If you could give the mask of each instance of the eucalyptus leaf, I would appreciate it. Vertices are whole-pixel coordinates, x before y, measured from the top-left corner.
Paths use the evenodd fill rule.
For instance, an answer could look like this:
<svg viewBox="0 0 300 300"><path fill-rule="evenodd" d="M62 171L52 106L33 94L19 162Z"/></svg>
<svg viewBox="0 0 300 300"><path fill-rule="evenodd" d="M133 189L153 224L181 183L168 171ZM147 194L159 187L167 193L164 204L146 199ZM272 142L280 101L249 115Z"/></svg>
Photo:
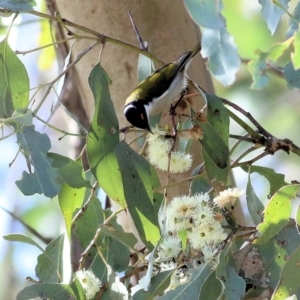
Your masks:
<svg viewBox="0 0 300 300"><path fill-rule="evenodd" d="M190 177L192 177L202 174L202 175L196 178L191 181L189 189L190 189L190 194L193 195L199 193L204 193L208 192L211 188L211 186L207 178L204 173L205 171L203 162L202 164L196 167L191 173ZM207 158L208 159L209 159L208 155Z"/></svg>
<svg viewBox="0 0 300 300"><path fill-rule="evenodd" d="M284 180L284 175L282 174L276 173L273 169L265 167L259 166L251 165L250 172L253 173L257 172L259 174L263 176L269 181L270 185L270 196L274 195L281 187L288 185ZM243 168L244 172L248 172L248 166L247 168Z"/></svg>
<svg viewBox="0 0 300 300"><path fill-rule="evenodd" d="M262 52L259 50L257 50L256 53L258 56L257 58L253 60L248 63L248 67L249 71L252 76L253 82L251 86L251 88L259 90L266 86L269 82L269 78L266 74L267 64L266 58L267 60L267 53Z"/></svg>
<svg viewBox="0 0 300 300"><path fill-rule="evenodd" d="M67 184L65 183L64 183L60 192L58 195L58 200L61 212L64 218L65 222L67 236L71 239L71 234L72 222L74 215L75 211L80 208L81 208L84 202L86 193L86 188L84 187L79 189L75 188L73 188Z"/></svg>
<svg viewBox="0 0 300 300"><path fill-rule="evenodd" d="M110 81L107 75L100 65L96 65L91 72L89 79L89 84L94 96L95 102L95 110L90 127L87 140L87 155L91 169L100 186L111 199L118 203L122 208L126 207L124 192L123 193L122 177L116 155L113 151L115 146L119 141L119 137L118 122L110 95L108 85Z"/></svg>
<svg viewBox="0 0 300 300"><path fill-rule="evenodd" d="M203 285L212 272L210 268L205 264L201 265L195 269L191 270L191 279L185 284L178 285L175 290L168 291L168 292L158 299L165 300L169 299L176 300L182 300L180 299L190 300L199 299L200 293Z"/></svg>
<svg viewBox="0 0 300 300"><path fill-rule="evenodd" d="M6 122L18 123L24 125L28 126L32 125L32 122L33 116L31 111L27 111L26 113L23 113L19 111L15 111L11 117L7 119L6 118Z"/></svg>
<svg viewBox="0 0 300 300"><path fill-rule="evenodd" d="M269 280L268 285L273 289L275 289L281 279L282 270L286 264L288 259L300 246L300 238L297 229L293 226L287 226L287 227L277 233L277 234L274 238L270 239L265 243L260 245L260 244L255 245L256 249L257 248L262 259L265 267L268 272L268 278ZM295 274L295 270L294 268L293 274Z"/></svg>
<svg viewBox="0 0 300 300"><path fill-rule="evenodd" d="M44 251L42 247L37 243L29 237L25 235L21 234L11 234L7 235L4 235L3 237L4 239L9 241L20 242L32 245L36 247L42 251L42 252Z"/></svg>
<svg viewBox="0 0 300 300"><path fill-rule="evenodd" d="M235 265L233 259L230 249L230 245L226 244L228 245L220 252L219 259L219 263L216 269L216 276L222 284L223 288L223 292L222 299L229 300L237 300L242 299L245 293L246 285L245 281L238 275L235 269Z"/></svg>
<svg viewBox="0 0 300 300"><path fill-rule="evenodd" d="M184 0L184 4L187 10L191 17L198 26L209 28L220 28L225 26L225 18L221 15L221 11L223 7L222 1L216 1L206 0L202 1L192 0Z"/></svg>
<svg viewBox="0 0 300 300"><path fill-rule="evenodd" d="M48 153L47 156L53 160L52 162L52 166L57 169L59 169L59 175L57 181L59 184L65 183L71 187L74 188L80 188L84 187L91 188L91 184L87 180L83 178L83 168L81 164L65 156L55 153Z"/></svg>
<svg viewBox="0 0 300 300"><path fill-rule="evenodd" d="M259 0L260 5L261 3L262 9L262 15L267 24L268 27L272 35L275 31L277 27L281 17L288 9L288 4L289 0L278 0L275 2L271 0Z"/></svg>
<svg viewBox="0 0 300 300"><path fill-rule="evenodd" d="M216 277L216 273L214 272L213 271L205 281L202 286L200 295L199 299L211 300L220 299L219 297L220 297L223 291L223 288L221 283Z"/></svg>
<svg viewBox="0 0 300 300"><path fill-rule="evenodd" d="M140 54L139 53L138 66L137 72L138 74L138 83L142 82L145 79L152 73L152 60L145 56L146 55Z"/></svg>
<svg viewBox="0 0 300 300"><path fill-rule="evenodd" d="M68 300L72 299L77 300L81 300L86 299L84 291L80 283L76 280L70 284L58 284L41 283L28 286L21 290L17 295L16 300L23 300L40 299L63 300Z"/></svg>
<svg viewBox="0 0 300 300"><path fill-rule="evenodd" d="M138 242L135 236L131 233L127 233L122 230L122 231L117 230L115 227L110 224L108 225L103 225L105 224L101 225L100 225L99 229L100 228L102 232L109 236L118 241L130 249L132 249L133 250L136 243Z"/></svg>
<svg viewBox="0 0 300 300"><path fill-rule="evenodd" d="M280 278L279 284L278 284L272 297L275 300L286 299L294 294L298 291L299 293L300 288L300 284L298 276L295 276L295 271L299 272L300 251L300 247L298 247L295 252L292 253L287 260L285 265L283 266Z"/></svg>
<svg viewBox="0 0 300 300"><path fill-rule="evenodd" d="M203 139L199 140L203 148L206 152L210 158L218 168L224 169L228 167L228 163L229 153L228 147L224 141L213 127L208 123L196 122L202 130L203 132Z"/></svg>
<svg viewBox="0 0 300 300"><path fill-rule="evenodd" d="M62 234L55 239L48 245L46 246L45 250L42 254L38 256L38 262L35 269L36 275L42 282L49 283L58 283L62 281L63 269L63 245L64 235Z"/></svg>
<svg viewBox="0 0 300 300"><path fill-rule="evenodd" d="M49 137L45 134L40 133L35 130L34 126L23 127L23 130L17 134L17 140L20 147L26 156L30 156L31 163L34 167L34 173L30 173L23 172L23 176L21 180L16 181L16 184L21 191L25 195L32 195L36 193L43 194L47 197L53 198L55 196L59 193L61 187L56 181L59 175L59 171L51 166L52 160L47 157L47 153L50 149L51 145Z"/></svg>
<svg viewBox="0 0 300 300"><path fill-rule="evenodd" d="M80 244L83 249L87 248L94 237L96 232L98 229L100 224L104 223L106 217L103 209L102 209L100 201L95 197L91 197L88 202L87 206L80 216L76 219L75 223L76 227L75 226L74 232ZM100 245L104 237L100 236L97 241L96 245ZM90 256L92 257L95 255L96 251L93 247Z"/></svg>
<svg viewBox="0 0 300 300"><path fill-rule="evenodd" d="M171 277L174 271L175 270L170 270L172 271L167 271L161 272L156 275L152 277L151 281L150 290L146 291L142 289L135 293L132 298L134 300L150 300L155 299L155 297L163 294L170 284Z"/></svg>
<svg viewBox="0 0 300 300"><path fill-rule="evenodd" d="M300 2L297 2L297 3L292 14L292 16L293 17L289 18L289 26L288 30L286 34L287 38L289 38L294 35L295 32L298 31L300 19Z"/></svg>
<svg viewBox="0 0 300 300"><path fill-rule="evenodd" d="M26 68L10 47L6 39L4 39L0 44L0 72L1 76L0 85L0 118L6 118L12 116L13 112L16 110L24 109L27 106L29 97L29 80ZM4 1L0 1L0 7L6 8L2 6L9 3L1 3Z"/></svg>
<svg viewBox="0 0 300 300"><path fill-rule="evenodd" d="M23 12L33 10L33 6L36 6L36 2L33 0L0 0L0 7L5 9L17 12Z"/></svg>
<svg viewBox="0 0 300 300"><path fill-rule="evenodd" d="M261 234L255 242L255 244L263 244L274 236L288 224L290 216L292 210L291 199L295 197L300 188L300 185L290 185L283 187L276 193L272 197L268 203L264 211L264 217L263 222L259 224L257 228Z"/></svg>
<svg viewBox="0 0 300 300"><path fill-rule="evenodd" d="M160 237L160 233L158 227L158 214L159 204L154 203L153 194L152 178L151 169L148 161L147 161L133 150L124 142L120 142L115 149L115 153L118 159L119 166L122 171L122 177L127 206L140 236L148 246L156 244Z"/></svg>
<svg viewBox="0 0 300 300"><path fill-rule="evenodd" d="M214 77L224 85L231 85L235 80L235 76L240 66L241 61L237 51L237 47L234 41L232 36L227 32L226 26L218 29L213 29L203 28L202 33L202 48L201 53L204 58L208 58L207 65L210 71ZM214 0L209 2L214 3Z"/></svg>
<svg viewBox="0 0 300 300"><path fill-rule="evenodd" d="M227 109L225 107L220 98L215 95L206 94L207 108L207 119L208 123L212 125L214 129L224 142L226 146L223 145L224 148L228 148L229 132L229 127L230 121ZM214 179L226 183L229 172L229 164L227 162L227 167L223 168L216 164L210 154L208 154L212 152L212 149L209 149L210 152L204 147L204 150L202 151L203 157L205 164L206 174L210 181ZM229 153L227 159L229 163L229 155Z"/></svg>
<svg viewBox="0 0 300 300"><path fill-rule="evenodd" d="M295 35L294 45L294 49L295 51L291 55L292 62L295 70L299 70L300 68L300 31L298 31Z"/></svg>
<svg viewBox="0 0 300 300"><path fill-rule="evenodd" d="M283 74L285 78L289 89L295 88L300 88L300 70L295 70L292 62L289 62L283 69Z"/></svg>
<svg viewBox="0 0 300 300"><path fill-rule="evenodd" d="M246 197L248 209L253 221L255 225L257 225L262 222L264 206L257 196L252 186L250 176L248 176L248 181L246 191Z"/></svg>

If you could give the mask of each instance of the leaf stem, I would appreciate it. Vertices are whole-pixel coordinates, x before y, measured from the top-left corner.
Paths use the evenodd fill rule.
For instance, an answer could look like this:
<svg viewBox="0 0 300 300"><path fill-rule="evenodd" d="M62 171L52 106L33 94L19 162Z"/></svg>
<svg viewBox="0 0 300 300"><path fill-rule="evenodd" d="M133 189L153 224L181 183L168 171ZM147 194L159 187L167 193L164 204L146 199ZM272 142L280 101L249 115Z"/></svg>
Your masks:
<svg viewBox="0 0 300 300"><path fill-rule="evenodd" d="M77 136L78 137L85 138L86 136L81 134L71 133L67 132L56 127L52 125L45 121L35 114L32 115L36 118L41 122L50 128L54 129L54 130L64 134L65 135Z"/></svg>

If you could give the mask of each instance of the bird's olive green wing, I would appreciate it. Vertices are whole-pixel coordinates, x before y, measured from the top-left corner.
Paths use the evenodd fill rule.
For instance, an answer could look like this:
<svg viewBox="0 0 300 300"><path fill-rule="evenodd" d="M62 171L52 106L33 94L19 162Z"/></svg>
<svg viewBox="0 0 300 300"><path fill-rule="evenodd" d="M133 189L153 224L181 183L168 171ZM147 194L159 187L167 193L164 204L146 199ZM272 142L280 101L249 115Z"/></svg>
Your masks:
<svg viewBox="0 0 300 300"><path fill-rule="evenodd" d="M147 103L154 98L159 98L170 86L174 78L179 72L183 71L186 65L201 48L199 43L193 50L185 53L181 56L175 61L166 65L161 68L157 70L149 76L137 86L130 96L126 99L126 104L138 99ZM148 92L151 91L151 93Z"/></svg>

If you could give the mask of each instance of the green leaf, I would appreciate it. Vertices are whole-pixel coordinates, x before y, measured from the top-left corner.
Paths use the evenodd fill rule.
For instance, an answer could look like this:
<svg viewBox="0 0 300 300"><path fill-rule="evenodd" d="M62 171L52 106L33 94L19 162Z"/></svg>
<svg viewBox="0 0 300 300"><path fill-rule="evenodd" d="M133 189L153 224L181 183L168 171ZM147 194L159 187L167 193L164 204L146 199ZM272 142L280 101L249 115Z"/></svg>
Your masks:
<svg viewBox="0 0 300 300"><path fill-rule="evenodd" d="M292 17L289 18L289 28L286 34L286 37L289 38L293 36L296 31L298 31L300 19L300 2L297 2L297 3L294 10L292 14Z"/></svg>
<svg viewBox="0 0 300 300"><path fill-rule="evenodd" d="M30 126L28 127L24 127L20 133L17 133L17 140L20 147L27 157L29 154L31 163L34 167L34 173L29 174L24 171L22 180L16 181L16 184L21 191L25 195L32 195L36 193L43 194L47 197L52 198L57 195L61 187L56 181L59 174L58 170L51 167L52 160L48 158L46 154L50 150L51 146L50 140L48 136L35 131L34 126Z"/></svg>
<svg viewBox="0 0 300 300"><path fill-rule="evenodd" d="M297 209L295 220L297 225L300 226L300 204ZM299 229L298 230L299 232Z"/></svg>
<svg viewBox="0 0 300 300"><path fill-rule="evenodd" d="M108 85L110 83L107 75L100 65L96 65L91 72L89 79L89 83L95 99L95 110L89 131L87 141L87 155L91 169L101 187L109 197L110 197L122 207L126 207L121 175L117 159L113 151L115 146L119 141L119 137L118 122L110 96Z"/></svg>
<svg viewBox="0 0 300 300"><path fill-rule="evenodd" d="M212 126L212 125L208 123L196 122L201 128L203 132L203 139L199 140L203 148L206 152L210 158L218 168L224 169L227 168L228 164L229 152L228 147L224 141L217 132Z"/></svg>
<svg viewBox="0 0 300 300"><path fill-rule="evenodd" d="M130 250L134 252L134 247L137 242L137 240L132 233L125 233L123 228L117 222L117 216L110 220L109 224L98 226L101 230L101 234L106 235L107 237L107 250L106 248L107 253L103 251L103 252L107 258L106 260L113 269L113 270L117 272L121 272L125 270L128 266L129 261L130 257ZM105 211L107 217L111 215L112 212L109 210ZM102 250L104 245L101 245Z"/></svg>
<svg viewBox="0 0 300 300"><path fill-rule="evenodd" d="M178 143L178 148L177 146L178 151L185 152L189 152L190 148L192 144L192 140L188 138L186 138L180 137ZM186 118L183 123L180 124L180 128L177 130L188 130L193 126L192 121L190 118Z"/></svg>
<svg viewBox="0 0 300 300"><path fill-rule="evenodd" d="M222 284L223 288L223 295L222 299L229 300L238 300L243 299L245 292L246 284L244 280L237 274L233 260L231 254L230 247L228 246L223 250L222 250L219 256L219 263L216 270L216 275Z"/></svg>
<svg viewBox="0 0 300 300"><path fill-rule="evenodd" d="M300 247L298 247L295 252L292 253L289 257L281 272L279 284L278 284L274 293L272 296L272 299L277 300L286 299L296 293L300 288L300 284L298 276L295 276L295 274L299 274L300 270Z"/></svg>
<svg viewBox="0 0 300 300"><path fill-rule="evenodd" d="M220 281L216 278L216 273L214 272L212 272L208 278L205 281L202 286L201 291L199 298L200 299L210 300L221 299L219 298L223 291L222 285Z"/></svg>
<svg viewBox="0 0 300 300"><path fill-rule="evenodd" d="M222 2L217 2L209 0L200 1L194 0L184 0L184 4L187 10L191 17L197 25L204 27L211 28L220 28L225 26L225 20L220 11L223 9Z"/></svg>
<svg viewBox="0 0 300 300"><path fill-rule="evenodd" d="M257 196L252 186L251 182L250 175L248 177L248 181L246 191L246 197L248 209L253 221L255 225L257 225L262 222L263 216L264 205L261 202Z"/></svg>
<svg viewBox="0 0 300 300"><path fill-rule="evenodd" d="M16 300L22 300L39 299L64 300L68 300L72 299L81 300L86 299L84 291L79 281L77 280L69 284L53 284L43 283L31 285L26 287L17 294Z"/></svg>
<svg viewBox="0 0 300 300"><path fill-rule="evenodd" d="M104 223L105 219L105 213L101 206L100 200L93 196L89 201L87 208L83 211L81 217L77 218L75 223L76 227L74 232L82 248L84 249L89 246L90 243L94 237L97 230L100 224ZM97 240L100 245L103 238L103 236ZM92 249L91 257L96 251Z"/></svg>
<svg viewBox="0 0 300 300"><path fill-rule="evenodd" d="M20 242L32 245L36 247L42 251L42 252L44 251L42 247L29 237L25 235L21 234L11 234L3 236L4 239L10 241Z"/></svg>
<svg viewBox="0 0 300 300"><path fill-rule="evenodd" d="M171 277L174 271L175 270L170 270L172 271L167 271L161 272L151 278L151 288L148 292L142 289L135 293L132 298L134 300L150 300L155 299L155 297L163 294L170 284Z"/></svg>
<svg viewBox="0 0 300 300"><path fill-rule="evenodd" d="M138 74L138 83L139 83L148 77L152 72L152 60L145 56L146 55L140 54L139 53L138 66L137 72Z"/></svg>
<svg viewBox="0 0 300 300"><path fill-rule="evenodd" d="M203 28L202 33L202 48L201 53L204 58L208 58L207 64L210 71L214 77L224 85L231 85L235 80L235 76L240 66L240 58L237 52L237 47L234 42L233 38L228 32L226 27L221 27L223 28L217 29ZM214 1L210 1L211 3L215 3Z"/></svg>
<svg viewBox="0 0 300 300"><path fill-rule="evenodd" d="M169 291L161 297L158 299L165 300L169 299L176 300L187 299L185 300L194 299L199 299L199 296L203 285L212 272L209 267L205 264L201 264L197 269L191 270L191 278L189 282L185 284L180 285L174 290Z"/></svg>
<svg viewBox="0 0 300 300"><path fill-rule="evenodd" d="M123 271L128 265L130 257L130 252L128 248L129 244L133 243L133 238L129 235L130 239L125 246L117 240L105 234L109 232L112 237L113 235L107 227L104 231L100 230L100 233L94 247L93 246L88 254L89 259L93 260L93 270L98 270L99 274L97 273L99 278L103 276L104 272L106 273L106 268L104 263L100 257L98 259L98 252L101 252L107 263L112 267L114 271ZM76 227L74 232L79 242L83 249L86 249L94 238L97 231L108 217L113 213L110 210L104 211L101 206L100 202L97 198L93 197L89 202L86 209L82 213L82 214L76 221ZM110 220L109 227L113 230L119 231L120 233L115 235L120 238L120 236L125 237L126 234L122 235L123 228L114 220ZM96 268L100 265L105 268L105 270L100 270Z"/></svg>
<svg viewBox="0 0 300 300"><path fill-rule="evenodd" d="M48 245L46 247L44 253L38 256L38 262L35 269L36 275L41 281L48 283L57 283L62 281L63 267L63 248L64 234L61 234Z"/></svg>
<svg viewBox="0 0 300 300"><path fill-rule="evenodd" d="M283 187L276 193L274 195L270 200L267 205L264 211L264 218L263 222L259 224L257 228L262 235L255 241L255 244L262 244L264 243L274 236L280 231L288 224L290 215L292 210L291 199L295 197L297 193L300 188L300 185L289 185L284 187Z"/></svg>
<svg viewBox="0 0 300 300"><path fill-rule="evenodd" d="M267 66L266 57L267 59L267 54L263 52L262 53L259 49L255 51L257 55L258 53L258 57L248 63L248 69L250 73L252 76L253 82L251 86L251 88L259 90L266 86L269 82L269 78L266 74Z"/></svg>
<svg viewBox="0 0 300 300"><path fill-rule="evenodd" d="M36 6L36 2L33 0L0 0L0 7L5 9L17 12L23 12L33 10L33 6Z"/></svg>
<svg viewBox="0 0 300 300"><path fill-rule="evenodd" d="M215 95L211 94L206 94L207 108L207 120L214 128L227 145L228 145L229 135L229 130L230 120L227 109L226 108L220 98Z"/></svg>
<svg viewBox="0 0 300 300"><path fill-rule="evenodd" d="M276 61L277 65L279 63L278 60L282 57L284 53L290 46L292 42L292 39L289 39L281 43L276 43L272 45L270 49L267 53L267 59L270 60L275 63Z"/></svg>
<svg viewBox="0 0 300 300"><path fill-rule="evenodd" d="M109 283L109 291L110 299L128 299L128 290L124 284L124 283L121 282L119 276L113 272L111 268L108 265L108 269L109 277L108 275Z"/></svg>
<svg viewBox="0 0 300 300"><path fill-rule="evenodd" d="M207 104L207 120L213 127L218 134L223 140L228 148L229 132L229 127L230 121L227 109L224 106L222 102L219 97L215 96L216 95L206 94ZM205 166L207 177L211 180L215 179L222 182L226 183L229 171L229 163L226 168L221 168L217 165L214 162L206 150L203 151L203 158L205 162Z"/></svg>
<svg viewBox="0 0 300 300"><path fill-rule="evenodd" d="M57 180L57 182L61 184L65 183L71 187L74 188L80 188L84 187L91 188L89 181L85 180L82 175L83 171L83 169L82 165L75 161L65 156L60 155L56 153L48 153L47 156L53 160L52 163L52 167L58 169L59 169L59 176Z"/></svg>
<svg viewBox="0 0 300 300"><path fill-rule="evenodd" d="M300 69L300 31L298 31L295 36L294 45L294 53L291 54L291 57L294 68L296 70Z"/></svg>
<svg viewBox="0 0 300 300"><path fill-rule="evenodd" d="M202 164L196 167L191 173L190 177L197 176L195 175L202 174L202 176L196 178L191 181L190 190L191 195L193 195L199 193L204 193L208 192L211 188L211 186L208 181L207 177L205 176L204 169L204 163L202 163ZM209 159L208 155L207 154L207 159ZM213 168L215 166L214 164Z"/></svg>
<svg viewBox="0 0 300 300"><path fill-rule="evenodd" d="M108 225L100 225L100 228L102 232L109 236L118 241L130 249L133 250L136 243L138 242L136 238L132 233L128 233L121 231L117 230L115 227L110 224Z"/></svg>
<svg viewBox="0 0 300 300"><path fill-rule="evenodd" d="M281 17L288 9L288 5L289 0L278 0L275 2L272 0L259 0L260 5L261 3L262 9L262 15L267 24L268 27L272 35L275 31L277 27Z"/></svg>
<svg viewBox="0 0 300 300"><path fill-rule="evenodd" d="M32 125L32 122L33 116L31 111L27 111L27 112L23 114L23 113L19 111L15 111L12 116L6 119L5 118L5 123L17 123L28 126Z"/></svg>
<svg viewBox="0 0 300 300"><path fill-rule="evenodd" d="M260 245L254 245L258 250L263 261L265 267L268 273L269 284L272 289L275 289L281 279L281 274L282 270L290 256L300 247L300 238L297 229L293 226L288 226L282 230L273 238L269 240L264 244ZM293 274L299 274L294 272Z"/></svg>
<svg viewBox="0 0 300 300"><path fill-rule="evenodd" d="M283 69L283 74L287 82L288 88L291 89L295 87L298 88L300 88L300 70L295 70L292 62L289 62Z"/></svg>
<svg viewBox="0 0 300 300"><path fill-rule="evenodd" d="M60 192L58 195L59 206L65 221L66 231L68 237L70 240L71 236L72 220L74 216L74 212L78 209L81 208L85 200L86 188L82 188L78 189L70 187L68 184L63 184Z"/></svg>
<svg viewBox="0 0 300 300"><path fill-rule="evenodd" d="M139 234L145 243L149 242L154 246L160 238L160 233L158 227L158 215L159 203L154 203L151 169L148 161L147 161L133 150L124 142L120 142L115 148L115 152L119 163L119 167L122 172L122 177L127 206Z"/></svg>
<svg viewBox="0 0 300 300"><path fill-rule="evenodd" d="M270 193L271 197L275 193L282 187L288 185L284 180L284 175L282 174L275 173L274 169L258 166L256 166L252 165L250 171L251 173L255 173L256 172L263 176L269 181L270 185ZM248 172L248 167L246 169L242 169L247 172Z"/></svg>
<svg viewBox="0 0 300 300"><path fill-rule="evenodd" d="M0 117L2 118L11 116L14 110L23 109L27 106L29 97L29 80L27 72L23 64L8 45L7 40L3 40L0 44L0 72L1 76L0 85ZM1 4L0 0L0 7L6 8Z"/></svg>

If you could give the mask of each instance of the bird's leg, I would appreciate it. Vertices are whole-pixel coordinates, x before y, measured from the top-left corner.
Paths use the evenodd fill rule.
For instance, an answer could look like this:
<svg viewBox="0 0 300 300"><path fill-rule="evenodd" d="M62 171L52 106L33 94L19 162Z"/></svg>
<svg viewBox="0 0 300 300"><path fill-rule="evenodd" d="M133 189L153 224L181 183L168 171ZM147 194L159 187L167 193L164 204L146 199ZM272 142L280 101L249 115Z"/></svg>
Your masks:
<svg viewBox="0 0 300 300"><path fill-rule="evenodd" d="M176 103L174 104L176 105L172 105L171 103L170 110L170 112L169 110L171 116L174 115L176 115L176 112L175 111L177 107L182 100L187 94L188 91L186 87L185 89L183 89L180 95L180 97Z"/></svg>
<svg viewBox="0 0 300 300"><path fill-rule="evenodd" d="M175 116L177 115L175 110L187 93L187 88L186 88L181 92L180 97L177 102L173 105L171 104L170 108L169 113L171 117L172 126L173 134L167 135L165 135L165 138L172 138L172 145L170 150L168 154L168 166L167 170L168 174L168 178L170 175L170 165L172 153L175 147L177 135L177 128L175 120Z"/></svg>
<svg viewBox="0 0 300 300"><path fill-rule="evenodd" d="M131 128L134 128L134 126L132 125L128 126L120 128L119 127L119 131L123 133L126 138L126 135Z"/></svg>
<svg viewBox="0 0 300 300"><path fill-rule="evenodd" d="M172 124L173 130L173 137L176 137L177 133L177 127L175 121L175 116L177 115L176 110L177 107L182 100L185 96L187 93L187 88L186 88L181 92L180 97L177 102L173 105L171 104L169 112L171 117Z"/></svg>

